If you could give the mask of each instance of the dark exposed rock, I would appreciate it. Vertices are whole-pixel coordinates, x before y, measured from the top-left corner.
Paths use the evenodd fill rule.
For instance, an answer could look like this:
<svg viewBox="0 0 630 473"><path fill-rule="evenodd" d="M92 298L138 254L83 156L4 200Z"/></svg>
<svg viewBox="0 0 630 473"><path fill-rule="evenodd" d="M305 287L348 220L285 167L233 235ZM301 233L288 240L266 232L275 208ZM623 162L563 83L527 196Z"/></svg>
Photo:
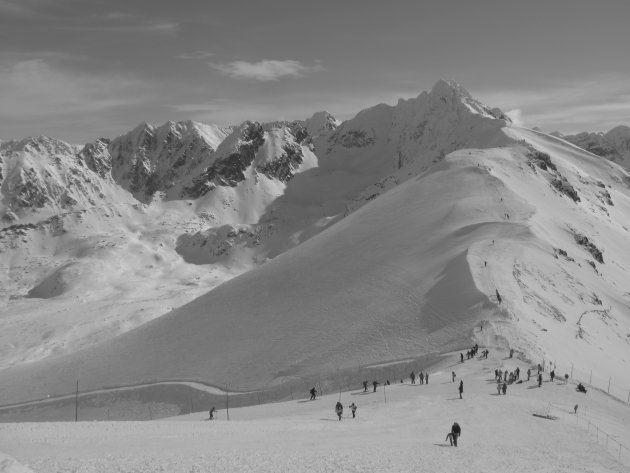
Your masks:
<svg viewBox="0 0 630 473"><path fill-rule="evenodd" d="M264 131L261 125L256 122L246 122L241 132L242 134L238 145L234 151L224 158L217 159L204 173L193 181L193 185L185 190L187 195L193 198L197 198L203 195L217 186L229 186L233 187L245 179L244 171L251 165L259 148L264 144Z"/></svg>
<svg viewBox="0 0 630 473"><path fill-rule="evenodd" d="M554 178L551 182L552 187L571 198L575 202L580 202L580 198L576 190L568 182L565 177L561 176L560 177Z"/></svg>
<svg viewBox="0 0 630 473"><path fill-rule="evenodd" d="M592 255L595 260L601 264L604 264L603 255L601 251L585 236L581 234L574 234L575 241L579 244L578 245L582 246Z"/></svg>
<svg viewBox="0 0 630 473"><path fill-rule="evenodd" d="M294 176L295 172L303 161L303 154L301 146L297 145L288 144L283 147L284 154L278 158L258 168L258 170L270 178L275 178L283 182L287 182Z"/></svg>
<svg viewBox="0 0 630 473"><path fill-rule="evenodd" d="M552 162L550 156L546 153L540 151L532 147L528 155L529 161L543 170L550 170L557 171L557 167Z"/></svg>

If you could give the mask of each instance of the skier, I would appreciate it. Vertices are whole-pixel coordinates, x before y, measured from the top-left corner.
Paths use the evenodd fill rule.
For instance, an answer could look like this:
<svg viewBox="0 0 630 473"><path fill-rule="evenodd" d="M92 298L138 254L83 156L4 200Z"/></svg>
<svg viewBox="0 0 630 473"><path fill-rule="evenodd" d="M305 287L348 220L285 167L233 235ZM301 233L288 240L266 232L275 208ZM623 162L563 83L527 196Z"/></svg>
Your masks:
<svg viewBox="0 0 630 473"><path fill-rule="evenodd" d="M460 380L459 389L458 387L460 398L461 399L462 399L463 387L463 380Z"/></svg>
<svg viewBox="0 0 630 473"><path fill-rule="evenodd" d="M310 393L311 395L310 400L315 400L316 398L317 391L316 391L315 387L312 387L311 391L310 389Z"/></svg>
<svg viewBox="0 0 630 473"><path fill-rule="evenodd" d="M578 406L578 405L577 403L574 407L574 414L577 414Z"/></svg>
<svg viewBox="0 0 630 473"><path fill-rule="evenodd" d="M497 299L500 304L502 301L501 297L499 293L498 289L495 289Z"/></svg>
<svg viewBox="0 0 630 473"><path fill-rule="evenodd" d="M368 381L366 380L364 381L363 382L364 391L362 392L367 392L368 388Z"/></svg>
<svg viewBox="0 0 630 473"><path fill-rule="evenodd" d="M456 375L454 371L452 371L452 382L456 381L455 380Z"/></svg>
<svg viewBox="0 0 630 473"><path fill-rule="evenodd" d="M457 447L457 440L460 435L461 437L461 428L457 422L456 422L452 425L451 432L453 441L453 445Z"/></svg>
<svg viewBox="0 0 630 473"><path fill-rule="evenodd" d="M415 384L415 373L412 371L410 376L411 380L411 384Z"/></svg>
<svg viewBox="0 0 630 473"><path fill-rule="evenodd" d="M538 387L541 387L542 383L542 374L539 373L538 376Z"/></svg>
<svg viewBox="0 0 630 473"><path fill-rule="evenodd" d="M354 402L349 406L350 408L352 413L352 417L355 418L357 407L355 403Z"/></svg>
<svg viewBox="0 0 630 473"><path fill-rule="evenodd" d="M374 380L372 384L373 384L373 392L376 392L377 385L381 384L375 380Z"/></svg>
<svg viewBox="0 0 630 473"><path fill-rule="evenodd" d="M343 406L340 401L338 401L335 407L335 411L338 416L339 422L342 418L343 410Z"/></svg>
<svg viewBox="0 0 630 473"><path fill-rule="evenodd" d="M216 411L215 407L212 407L210 411L209 412L209 419L207 420L214 420L214 414Z"/></svg>
<svg viewBox="0 0 630 473"><path fill-rule="evenodd" d="M504 382L502 386L502 391L503 395L506 395L507 388L507 384Z"/></svg>
<svg viewBox="0 0 630 473"><path fill-rule="evenodd" d="M462 363L464 362L463 355L464 354L460 353L460 362Z"/></svg>

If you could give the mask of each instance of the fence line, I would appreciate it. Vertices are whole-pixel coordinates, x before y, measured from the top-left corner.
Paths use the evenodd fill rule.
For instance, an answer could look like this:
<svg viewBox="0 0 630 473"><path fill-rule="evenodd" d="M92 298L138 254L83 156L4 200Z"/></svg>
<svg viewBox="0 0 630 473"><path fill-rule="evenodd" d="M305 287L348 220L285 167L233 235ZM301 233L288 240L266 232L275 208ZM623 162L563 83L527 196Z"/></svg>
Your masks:
<svg viewBox="0 0 630 473"><path fill-rule="evenodd" d="M571 417L574 417L577 425L586 426L588 434L594 434L595 440L598 445L602 445L607 451L621 463L626 465L630 465L630 448L622 443L613 435L603 430L596 424L578 413L573 414L567 413L565 408L549 403L547 411L547 416L551 415L551 408L554 408L553 414L559 414L563 419L567 419L567 414Z"/></svg>
<svg viewBox="0 0 630 473"><path fill-rule="evenodd" d="M627 404L630 404L630 386L621 381L615 379L611 376L603 376L599 375L591 369L585 370L573 364L567 365L558 364L549 360L543 360L542 365L547 373L553 368L557 379L563 379L565 375L569 375L569 379L575 382L579 382L585 385L599 390Z"/></svg>

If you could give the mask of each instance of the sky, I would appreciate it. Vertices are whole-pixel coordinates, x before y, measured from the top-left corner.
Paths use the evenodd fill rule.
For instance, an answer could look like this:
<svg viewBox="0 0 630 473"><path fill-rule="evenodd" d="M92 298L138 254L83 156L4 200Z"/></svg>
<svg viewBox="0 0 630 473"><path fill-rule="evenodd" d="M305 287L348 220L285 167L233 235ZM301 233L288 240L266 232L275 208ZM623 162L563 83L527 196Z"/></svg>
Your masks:
<svg viewBox="0 0 630 473"><path fill-rule="evenodd" d="M410 98L430 89L438 79L449 79L461 83L474 97L491 106L498 106L526 126L565 132L604 131L621 124L630 125L630 33L630 2L623 0L586 1L582 0L488 0L464 1L362 0L299 2L294 0L238 1L180 0L176 3L145 0L0 0L0 139L16 139L31 135L49 135L78 144L127 132L141 122L160 124L168 120L193 120L221 125L238 124L245 120L303 119L323 109L344 120L361 110L379 103L395 104L398 98Z"/></svg>

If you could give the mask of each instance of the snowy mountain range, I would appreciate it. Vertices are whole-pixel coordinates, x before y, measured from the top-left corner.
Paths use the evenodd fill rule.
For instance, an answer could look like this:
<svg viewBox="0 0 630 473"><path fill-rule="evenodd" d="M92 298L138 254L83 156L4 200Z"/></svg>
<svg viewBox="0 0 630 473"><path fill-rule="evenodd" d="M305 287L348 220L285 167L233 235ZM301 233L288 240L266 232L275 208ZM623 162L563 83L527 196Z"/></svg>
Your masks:
<svg viewBox="0 0 630 473"><path fill-rule="evenodd" d="M563 135L556 132L554 134L575 145L592 153L610 160L619 164L627 169L630 169L630 127L622 125L614 128L606 133L594 133L584 132L573 135Z"/></svg>
<svg viewBox="0 0 630 473"><path fill-rule="evenodd" d="M144 123L125 135L76 147L44 136L0 143L0 220L0 329L0 400L5 404L69 393L78 378L84 391L169 381L197 382L245 391L262 390L282 392L316 378L335 387L351 369L407 361L469 346L481 324L489 344L518 350L526 358L596 368L600 374L628 372L630 336L630 255L630 174L618 164L581 150L563 138L515 126L501 111L480 103L458 84L441 80L428 92L393 105L378 104L341 123L323 111L306 120L266 123L248 122L226 129L187 121L155 127ZM627 145L622 129L604 139L618 150Z"/></svg>

